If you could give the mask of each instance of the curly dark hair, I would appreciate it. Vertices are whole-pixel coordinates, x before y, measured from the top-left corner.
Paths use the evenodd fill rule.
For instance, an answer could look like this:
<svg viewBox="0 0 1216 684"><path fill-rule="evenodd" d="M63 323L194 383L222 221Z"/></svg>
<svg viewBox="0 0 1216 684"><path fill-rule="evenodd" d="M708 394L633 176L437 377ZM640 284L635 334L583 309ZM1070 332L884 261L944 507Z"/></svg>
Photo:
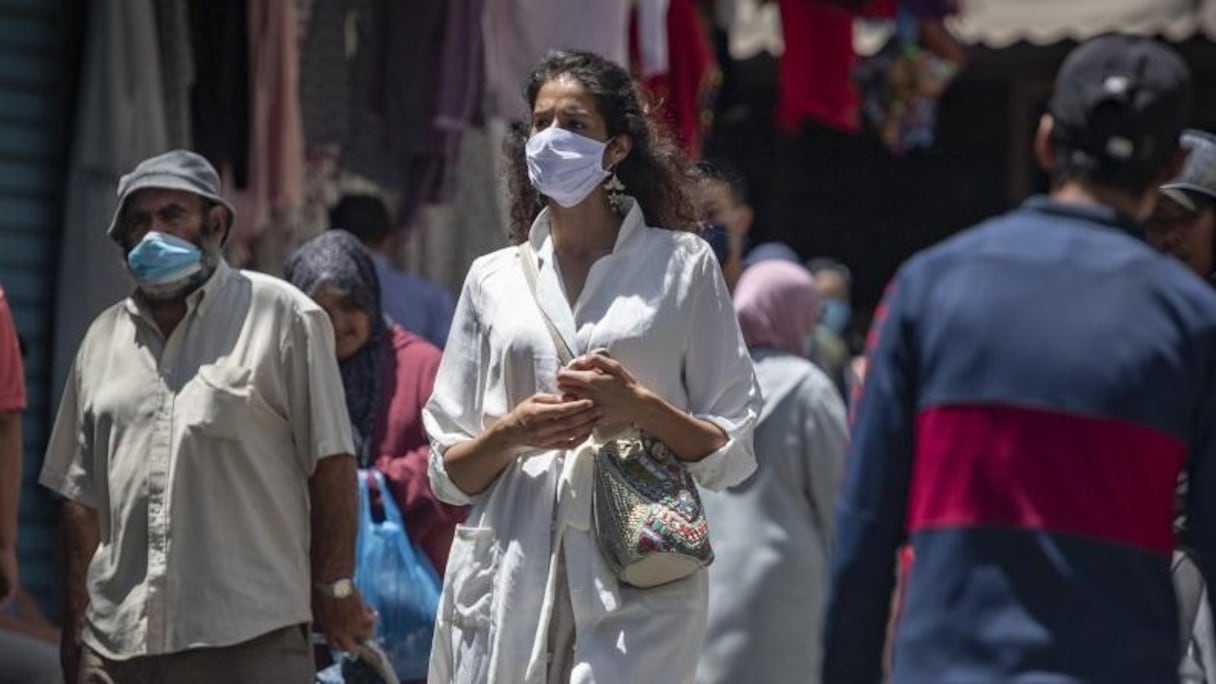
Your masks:
<svg viewBox="0 0 1216 684"><path fill-rule="evenodd" d="M561 76L570 76L582 84L596 100L610 137L627 133L633 144L628 155L616 168L617 176L642 209L647 225L671 230L694 231L698 230L698 215L691 193L692 174L688 163L671 137L655 119L640 94L637 86L627 71L618 65L594 53L579 51L550 51L531 74L524 93L530 112L543 85ZM530 126L522 123L514 127L503 143L510 173L508 181L511 194L510 237L516 245L526 240L531 224L544 206L544 199L531 184L528 176L525 152Z"/></svg>

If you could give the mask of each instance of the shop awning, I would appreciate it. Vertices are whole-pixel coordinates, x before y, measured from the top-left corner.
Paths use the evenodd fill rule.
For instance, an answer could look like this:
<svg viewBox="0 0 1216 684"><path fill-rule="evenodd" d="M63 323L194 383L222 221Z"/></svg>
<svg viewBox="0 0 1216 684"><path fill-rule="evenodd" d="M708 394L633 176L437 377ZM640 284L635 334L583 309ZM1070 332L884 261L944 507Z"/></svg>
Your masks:
<svg viewBox="0 0 1216 684"><path fill-rule="evenodd" d="M1022 41L1042 45L1070 39L1079 40L1110 31L1117 31L1160 36L1172 41L1183 41L1197 34L1216 37L1216 0L962 0L960 14L950 20L950 29L964 43L1000 48Z"/></svg>

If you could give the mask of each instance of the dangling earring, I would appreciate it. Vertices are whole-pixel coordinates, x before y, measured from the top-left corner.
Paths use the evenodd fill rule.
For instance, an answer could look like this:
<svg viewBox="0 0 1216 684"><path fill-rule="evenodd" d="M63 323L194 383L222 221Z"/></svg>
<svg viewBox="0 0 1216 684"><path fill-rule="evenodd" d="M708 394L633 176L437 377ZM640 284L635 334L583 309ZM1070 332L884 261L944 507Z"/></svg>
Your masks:
<svg viewBox="0 0 1216 684"><path fill-rule="evenodd" d="M625 187L616 174L614 169L611 177L605 185L605 189L607 193L607 200L612 210L618 214L623 214L624 204L623 199L624 197Z"/></svg>

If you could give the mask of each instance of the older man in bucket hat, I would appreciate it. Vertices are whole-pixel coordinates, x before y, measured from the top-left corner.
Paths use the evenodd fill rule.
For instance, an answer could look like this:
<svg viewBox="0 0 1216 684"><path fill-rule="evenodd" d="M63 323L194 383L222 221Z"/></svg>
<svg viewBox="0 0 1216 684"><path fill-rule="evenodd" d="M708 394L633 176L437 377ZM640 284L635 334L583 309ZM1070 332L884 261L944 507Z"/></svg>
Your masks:
<svg viewBox="0 0 1216 684"><path fill-rule="evenodd" d="M121 248L136 287L132 295L103 312L88 328L69 375L39 481L64 498L66 577L62 658L68 682L310 682L314 671L307 625L314 616L334 647L350 649L370 633L372 618L351 583L355 521L355 467L330 319L310 299L276 278L229 268L220 252L233 218L233 207L220 194L216 170L200 155L177 149L144 161L119 182L119 204L108 233Z"/></svg>

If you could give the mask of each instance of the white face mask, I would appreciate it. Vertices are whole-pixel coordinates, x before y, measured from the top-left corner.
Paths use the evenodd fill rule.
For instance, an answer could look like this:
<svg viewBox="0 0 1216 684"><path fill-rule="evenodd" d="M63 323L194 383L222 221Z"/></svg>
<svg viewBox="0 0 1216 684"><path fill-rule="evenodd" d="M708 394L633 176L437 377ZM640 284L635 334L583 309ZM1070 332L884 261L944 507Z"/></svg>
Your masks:
<svg viewBox="0 0 1216 684"><path fill-rule="evenodd" d="M612 173L603 168L603 159L607 144L557 127L550 127L532 136L526 143L526 158L530 181L537 190L563 207L573 207L588 197L594 189Z"/></svg>

